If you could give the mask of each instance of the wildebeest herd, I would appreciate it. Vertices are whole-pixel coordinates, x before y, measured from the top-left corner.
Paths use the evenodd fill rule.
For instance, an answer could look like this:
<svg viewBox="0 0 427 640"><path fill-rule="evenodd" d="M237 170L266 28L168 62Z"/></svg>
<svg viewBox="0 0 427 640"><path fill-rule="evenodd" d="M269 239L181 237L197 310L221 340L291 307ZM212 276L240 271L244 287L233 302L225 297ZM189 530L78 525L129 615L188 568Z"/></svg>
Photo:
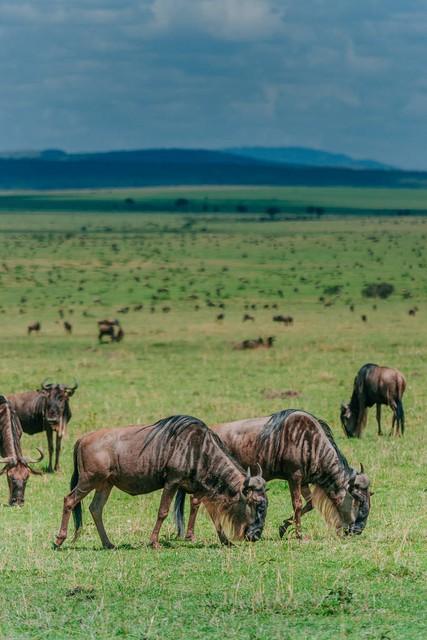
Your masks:
<svg viewBox="0 0 427 640"><path fill-rule="evenodd" d="M210 428L198 418L182 415L169 417L153 424L103 429L86 434L75 443L73 457L74 467L69 494L64 499L62 522L54 546L59 548L66 538L69 519L73 513L76 539L82 528L81 502L91 491L95 493L89 508L104 548L113 548L105 529L102 517L103 509L114 486L131 495L139 495L162 489L158 516L149 541L153 547L159 548L159 532L175 497L174 513L179 537L184 535L184 503L186 493L191 495L191 510L185 538L192 541L198 509L202 504L209 514L222 544L230 544L232 540L258 541L262 534L268 506L266 483L273 479L287 480L289 486L294 514L284 519L278 530L281 538L293 524L297 538L301 538L301 517L316 507L335 532L345 534L361 534L367 523L371 505L370 481L362 466L359 471L351 466L337 446L331 428L326 422L303 410L287 409L268 416L221 423ZM22 505L29 475L42 473L29 466L44 459L42 451L36 459L25 458L21 448L21 433L35 434L46 430L49 455L48 471L58 471L62 439L71 416L70 401L78 386L44 381L37 390L0 397L0 459L8 480L10 505ZM360 437L366 422L367 407L377 406L378 433L382 435L379 410L384 403L393 410L392 434L404 435L404 416L402 398L406 384L403 375L395 369L366 364L357 372L350 403L341 407L341 422L348 437ZM53 432L56 432L55 462L53 466Z"/></svg>

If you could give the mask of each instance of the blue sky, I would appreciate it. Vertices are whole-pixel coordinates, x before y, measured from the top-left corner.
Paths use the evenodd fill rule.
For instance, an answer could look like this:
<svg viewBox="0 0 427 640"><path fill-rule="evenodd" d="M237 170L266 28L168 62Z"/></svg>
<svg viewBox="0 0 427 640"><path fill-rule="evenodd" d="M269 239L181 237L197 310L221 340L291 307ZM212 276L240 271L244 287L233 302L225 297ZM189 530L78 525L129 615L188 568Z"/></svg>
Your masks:
<svg viewBox="0 0 427 640"><path fill-rule="evenodd" d="M423 0L81 0L0 0L0 150L11 150L59 147L70 151L172 146L217 148L244 145L288 145L307 146L348 153L357 157L369 157L400 166L427 169L427 3Z"/></svg>

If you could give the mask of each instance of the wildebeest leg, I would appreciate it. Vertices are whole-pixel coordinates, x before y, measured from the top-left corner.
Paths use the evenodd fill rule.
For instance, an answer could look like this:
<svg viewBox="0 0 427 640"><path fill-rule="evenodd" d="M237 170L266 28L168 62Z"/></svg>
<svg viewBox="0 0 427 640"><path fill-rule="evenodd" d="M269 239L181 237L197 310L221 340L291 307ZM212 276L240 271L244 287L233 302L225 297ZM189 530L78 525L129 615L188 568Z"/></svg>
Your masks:
<svg viewBox="0 0 427 640"><path fill-rule="evenodd" d="M54 468L55 472L60 470L59 460L61 448L62 440L62 436L61 436L57 433L56 433L55 454L55 464Z"/></svg>
<svg viewBox="0 0 427 640"><path fill-rule="evenodd" d="M186 534L185 539L194 542L195 538L194 529L197 516L200 505L200 502L195 498L191 496L190 507L190 512Z"/></svg>
<svg viewBox="0 0 427 640"><path fill-rule="evenodd" d="M150 537L150 543L152 547L157 549L161 547L158 539L160 530L163 523L169 512L170 506L178 487L175 483L174 485L165 485L162 494L156 523Z"/></svg>
<svg viewBox="0 0 427 640"><path fill-rule="evenodd" d="M53 452L53 432L50 426L47 426L46 431L47 438L48 444L49 462L48 465L48 472L53 472L52 462Z"/></svg>
<svg viewBox="0 0 427 640"><path fill-rule="evenodd" d="M301 517L313 510L312 498L310 489L308 485L302 485L301 492L306 502L301 512ZM282 525L279 528L279 535L282 539L284 535L289 527L293 524L294 520L294 516L291 516L283 521Z"/></svg>
<svg viewBox="0 0 427 640"><path fill-rule="evenodd" d="M382 404L378 403L376 405L376 416L378 428L378 435L382 436L381 423L381 405Z"/></svg>
<svg viewBox="0 0 427 640"><path fill-rule="evenodd" d="M94 497L89 507L89 509L94 520L97 530L102 542L103 548L110 549L116 548L109 539L103 523L102 516L103 509L108 499L112 489L111 484L100 490L96 490Z"/></svg>
<svg viewBox="0 0 427 640"><path fill-rule="evenodd" d="M77 486L64 498L63 512L60 529L55 541L54 546L56 548L60 547L67 537L68 523L73 510L80 501L89 493L93 490L93 486L90 486L82 488Z"/></svg>
<svg viewBox="0 0 427 640"><path fill-rule="evenodd" d="M302 505L301 484L301 480L299 476L295 476L289 480L289 486L291 494L291 498L294 512L295 530L296 535L297 539L301 539L301 525Z"/></svg>
<svg viewBox="0 0 427 640"><path fill-rule="evenodd" d="M391 431L390 432L390 436L394 434L395 432L395 427L396 429L396 435L399 435L399 422L397 419L397 408L395 403L390 403L390 406L392 410L393 414ZM397 427L396 425L397 422Z"/></svg>

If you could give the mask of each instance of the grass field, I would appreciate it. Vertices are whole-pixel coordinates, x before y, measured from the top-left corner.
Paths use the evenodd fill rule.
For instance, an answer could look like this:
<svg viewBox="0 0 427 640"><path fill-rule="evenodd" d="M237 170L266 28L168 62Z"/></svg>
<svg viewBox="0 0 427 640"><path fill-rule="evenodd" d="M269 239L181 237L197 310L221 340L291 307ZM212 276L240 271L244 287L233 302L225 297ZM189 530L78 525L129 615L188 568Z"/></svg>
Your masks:
<svg viewBox="0 0 427 640"><path fill-rule="evenodd" d="M65 382L78 378L80 386L72 402L73 415L63 455L63 472L30 478L23 509L0 508L1 572L0 637L25 639L108 638L197 640L202 638L242 640L336 638L397 640L427 638L427 525L425 395L427 368L427 219L423 217L323 217L319 220L261 222L256 211L251 214L201 212L193 221L187 214L114 212L112 200L149 197L140 192L67 195L78 204L73 212L56 204L57 195L44 194L41 209L17 207L12 214L2 202L0 222L0 392L4 393L35 388L46 375ZM210 423L266 414L291 406L304 408L330 421L340 447L354 466L363 461L375 492L368 526L361 538L337 539L315 512L303 519L304 542L278 538L278 525L292 511L286 483L271 483L269 514L262 542L221 548L207 516L199 517L196 544L176 540L171 519L162 527L162 551L154 552L146 545L158 508L159 494L132 498L115 490L105 510L105 525L117 551L104 552L85 504L83 535L74 546L67 540L60 552L51 551L71 473L71 448L77 436L100 427L150 422L175 413L190 413ZM404 439L377 438L374 411L361 441L345 440L338 419L340 402L349 399L355 372L365 361L397 366L409 382L404 400L408 426ZM123 343L98 346L96 320L104 317L119 317L126 333ZM276 335L276 348L242 353L231 348L237 340L261 336ZM364 298L361 292L367 284L384 281L394 284L394 292L387 300ZM398 208L425 207L419 191L404 196L395 191ZM367 208L388 208L392 194L374 200L361 193ZM23 439L26 453L46 444L43 434ZM274 313L292 314L295 326L286 328L271 321ZM37 319L42 323L41 336L26 336L26 326ZM73 336L64 335L59 308L73 325ZM229 196L238 200L255 197L256 189ZM304 205L320 195L299 190ZM242 323L246 304L256 321ZM7 503L7 483L3 476L1 503ZM407 315L413 305L420 309L414 318ZM97 212L84 202L97 200ZM386 409L383 422L392 422Z"/></svg>

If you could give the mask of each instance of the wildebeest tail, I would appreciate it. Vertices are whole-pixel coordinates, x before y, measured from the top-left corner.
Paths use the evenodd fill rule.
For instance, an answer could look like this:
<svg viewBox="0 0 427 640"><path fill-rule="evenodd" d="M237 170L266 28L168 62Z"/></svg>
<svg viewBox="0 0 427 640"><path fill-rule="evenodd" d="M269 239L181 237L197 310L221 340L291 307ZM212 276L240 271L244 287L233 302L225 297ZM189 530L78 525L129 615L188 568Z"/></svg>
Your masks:
<svg viewBox="0 0 427 640"><path fill-rule="evenodd" d="M398 398L396 405L396 417L400 424L402 434L404 433L405 423L405 416L402 401Z"/></svg>
<svg viewBox="0 0 427 640"><path fill-rule="evenodd" d="M186 495L184 489L178 489L175 499L174 510L174 518L177 530L178 535L180 538L184 537L185 530L184 521L184 511L185 499Z"/></svg>
<svg viewBox="0 0 427 640"><path fill-rule="evenodd" d="M79 445L79 441L77 441L74 447L73 456L73 465L74 463L73 473L70 482L70 490L72 491L77 485L79 480L79 476L77 456L78 449ZM82 526L82 506L80 500L73 510L73 517L75 528L75 533L74 537L76 538Z"/></svg>

